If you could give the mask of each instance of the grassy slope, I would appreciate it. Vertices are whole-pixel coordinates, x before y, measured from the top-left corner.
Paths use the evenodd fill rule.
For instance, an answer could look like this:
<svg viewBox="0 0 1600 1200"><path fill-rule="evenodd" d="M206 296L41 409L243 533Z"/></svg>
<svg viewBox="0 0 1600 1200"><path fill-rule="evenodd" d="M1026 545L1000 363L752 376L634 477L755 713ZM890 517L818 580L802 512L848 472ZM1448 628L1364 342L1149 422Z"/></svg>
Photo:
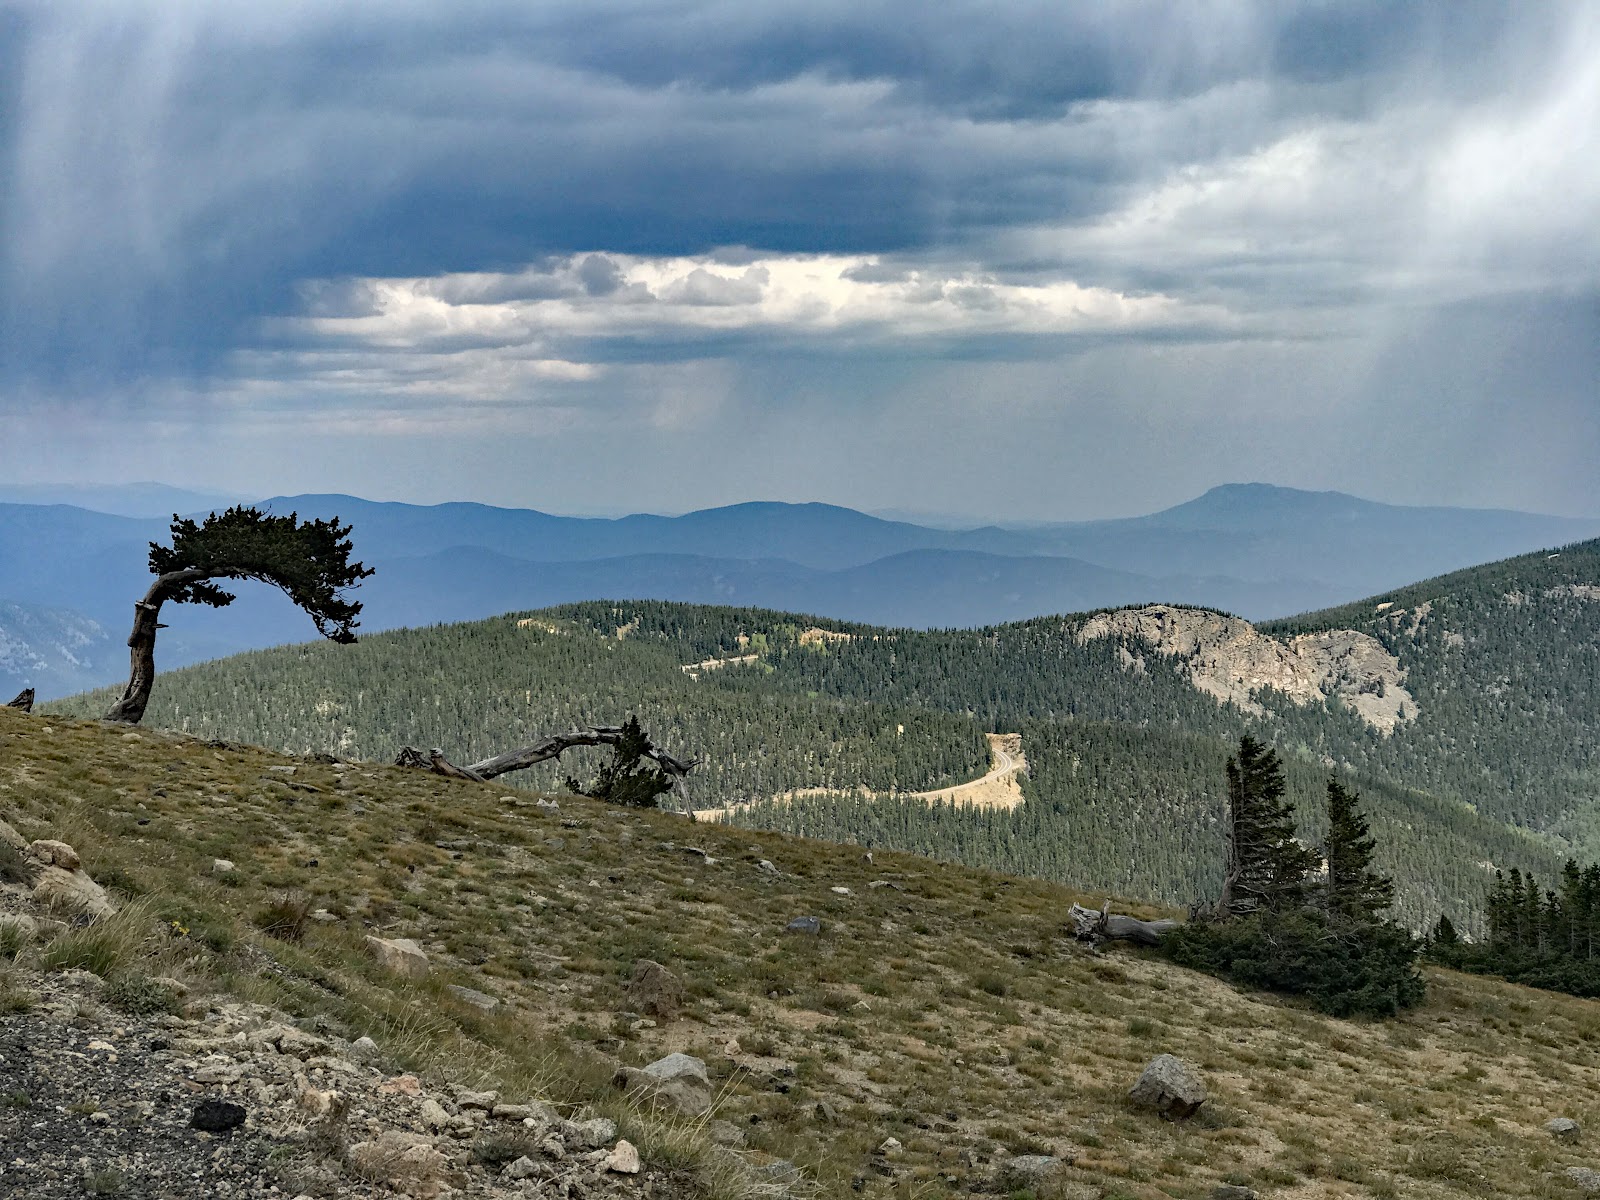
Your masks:
<svg viewBox="0 0 1600 1200"><path fill-rule="evenodd" d="M1551 1142L1537 1127L1551 1115L1600 1120L1591 1084L1600 1062L1600 1011L1591 1003L1434 971L1428 1007L1390 1025L1338 1023L1127 951L1094 956L1061 937L1070 889L916 859L749 831L694 826L666 814L625 812L566 796L557 815L533 807L529 794L360 763L346 772L257 750L0 710L0 813L29 836L59 835L77 845L95 876L141 898L138 911L189 930L156 938L125 919L116 931L120 968L166 970L304 1015L322 1013L442 1074L575 1100L593 1095L606 1074L583 1061L595 1049L636 1064L679 1048L706 1056L724 1083L721 1115L748 1128L756 1153L794 1157L816 1175L823 1195L846 1195L859 1175L867 1195L937 1196L988 1174L995 1146L1076 1154L1059 1194L1092 1197L1202 1197L1223 1176L1239 1176L1275 1197L1576 1195L1556 1174L1586 1156ZM1175 1127L1128 1108L1122 1096L1145 1060L1168 1049L1203 1071L1214 1097L1201 1119ZM634 959L658 958L687 981L692 999L682 1019L634 1032L614 1023ZM420 938L437 968L424 986L379 979L358 950L364 931ZM340 915L291 946L253 932L250 918L289 892ZM625 1114L651 1154L698 1163L696 1131L652 1130ZM505 998L509 1015L489 1019L452 1003L441 988L453 980ZM887 1177L874 1170L871 1150L891 1134L906 1146ZM824 919L822 938L784 937L783 923L804 912ZM238 864L231 876L209 870L219 855ZM689 842L710 852L713 864L679 848ZM779 864L781 877L755 869L762 857Z"/></svg>

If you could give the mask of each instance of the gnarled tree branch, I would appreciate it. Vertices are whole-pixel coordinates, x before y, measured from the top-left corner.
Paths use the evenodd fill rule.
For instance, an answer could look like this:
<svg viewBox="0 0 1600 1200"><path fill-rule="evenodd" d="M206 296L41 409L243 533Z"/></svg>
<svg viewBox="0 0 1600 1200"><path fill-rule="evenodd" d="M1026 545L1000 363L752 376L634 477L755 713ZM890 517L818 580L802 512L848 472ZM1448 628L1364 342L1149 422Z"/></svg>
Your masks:
<svg viewBox="0 0 1600 1200"><path fill-rule="evenodd" d="M35 688L26 688L5 707L18 709L25 713L31 713L35 698Z"/></svg>
<svg viewBox="0 0 1600 1200"><path fill-rule="evenodd" d="M425 769L448 777L487 781L507 773L559 758L562 753L573 748L618 744L624 734L621 726L607 726L549 735L528 746L479 761L463 768L451 763L438 748L426 753L408 746L401 749L395 764ZM642 753L674 778L685 778L700 760L677 758L649 742Z"/></svg>

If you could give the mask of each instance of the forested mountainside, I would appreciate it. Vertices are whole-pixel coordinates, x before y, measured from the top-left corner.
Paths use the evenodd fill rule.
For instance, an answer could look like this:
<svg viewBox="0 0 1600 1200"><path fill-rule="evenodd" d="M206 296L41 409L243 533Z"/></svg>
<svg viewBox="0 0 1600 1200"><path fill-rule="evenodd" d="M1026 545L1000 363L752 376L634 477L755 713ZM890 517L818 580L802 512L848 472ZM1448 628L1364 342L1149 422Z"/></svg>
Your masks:
<svg viewBox="0 0 1600 1200"><path fill-rule="evenodd" d="M735 821L924 851L943 857L1183 903L1207 895L1219 875L1222 762L1241 731L1270 739L1286 756L1291 795L1304 806L1303 837L1317 838L1322 784L1331 768L1364 794L1383 862L1401 884L1400 913L1418 924L1446 912L1472 927L1494 867L1518 867L1550 880L1568 851L1595 858L1600 794L1595 771L1600 605L1600 547L1588 543L1436 579L1366 603L1256 629L1234 617L1167 606L1044 619L974 631L890 630L767 611L642 602L595 602L459 625L370 636L354 647L313 645L258 652L161 677L148 720L172 728L285 748L389 759L401 744L438 745L459 762L523 744L546 732L638 714L664 745L706 759L687 786L696 808L758 800ZM983 773L986 731L1021 733L1029 766L1023 807L1005 813L789 792L923 791ZM563 768L528 773L530 786L557 786ZM69 706L94 712L104 696Z"/></svg>

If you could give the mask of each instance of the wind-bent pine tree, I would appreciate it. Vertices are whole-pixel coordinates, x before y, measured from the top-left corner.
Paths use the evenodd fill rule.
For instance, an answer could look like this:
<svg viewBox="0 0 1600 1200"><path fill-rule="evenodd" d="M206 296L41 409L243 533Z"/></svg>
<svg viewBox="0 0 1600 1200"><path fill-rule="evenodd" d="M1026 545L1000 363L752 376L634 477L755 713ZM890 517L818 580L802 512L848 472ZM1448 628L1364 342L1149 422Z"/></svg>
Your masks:
<svg viewBox="0 0 1600 1200"><path fill-rule="evenodd" d="M1378 913L1392 904L1394 891L1392 881L1372 870L1375 842L1369 833L1368 823L1358 806L1360 795L1351 793L1331 776L1327 785L1328 837L1325 852L1327 871L1325 902L1330 914L1365 923L1376 922Z"/></svg>
<svg viewBox="0 0 1600 1200"><path fill-rule="evenodd" d="M1235 756L1227 760L1228 802L1228 836L1226 873L1217 911L1221 916L1240 916L1260 910L1292 907L1303 900L1307 877L1316 865L1317 856L1294 838L1293 808L1284 797L1284 778L1277 754L1248 735L1242 736Z"/></svg>
<svg viewBox="0 0 1600 1200"><path fill-rule="evenodd" d="M173 515L170 547L150 543L149 566L157 578L136 606L130 640L130 677L121 697L103 719L136 725L145 714L155 675L154 648L163 603L199 603L221 608L237 597L211 581L218 579L254 579L277 586L311 617L320 634L342 645L355 642L361 603L346 599L343 592L375 572L360 563L350 563L350 527L339 525L337 518L299 522L296 515L271 516L252 507L235 506L200 523Z"/></svg>

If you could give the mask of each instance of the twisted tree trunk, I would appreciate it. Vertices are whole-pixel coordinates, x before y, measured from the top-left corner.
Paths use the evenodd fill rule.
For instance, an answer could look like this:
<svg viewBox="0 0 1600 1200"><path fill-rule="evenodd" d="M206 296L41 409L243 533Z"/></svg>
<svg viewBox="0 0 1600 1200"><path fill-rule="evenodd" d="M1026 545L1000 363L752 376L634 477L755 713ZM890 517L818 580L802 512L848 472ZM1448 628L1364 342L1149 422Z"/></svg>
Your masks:
<svg viewBox="0 0 1600 1200"><path fill-rule="evenodd" d="M35 701L35 688L26 688L13 699L6 707L18 709L25 713L31 713L32 708Z"/></svg>
<svg viewBox="0 0 1600 1200"><path fill-rule="evenodd" d="M187 584L211 577L214 573L191 567L160 575L141 600L136 602L133 628L127 643L130 649L130 677L121 697L102 719L109 722L137 724L144 716L156 673L154 654L157 631L165 627L158 622L161 605Z"/></svg>

